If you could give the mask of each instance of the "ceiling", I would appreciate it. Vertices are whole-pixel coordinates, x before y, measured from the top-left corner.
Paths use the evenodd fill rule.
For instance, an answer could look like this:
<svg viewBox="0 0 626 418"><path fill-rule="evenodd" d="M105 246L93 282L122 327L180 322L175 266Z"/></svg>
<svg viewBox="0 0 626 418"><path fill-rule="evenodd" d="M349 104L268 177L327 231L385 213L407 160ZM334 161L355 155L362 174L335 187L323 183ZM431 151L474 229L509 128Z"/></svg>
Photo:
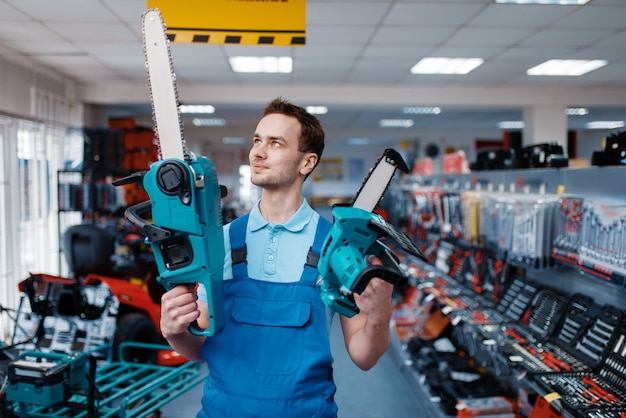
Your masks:
<svg viewBox="0 0 626 418"><path fill-rule="evenodd" d="M374 0L342 1L306 0L306 47L190 44L172 43L172 52L180 99L184 103L212 103L216 108L215 117L225 118L232 129L253 127L263 104L279 95L303 105L327 105L329 113L320 117L331 136L392 138L442 130L493 131L500 120L522 120L525 106L589 106L590 115L568 118L569 129L584 129L585 123L594 120L626 120L626 0L593 0L585 6L497 5L491 0ZM148 93L142 44L140 18L147 4L143 0L0 0L0 57L28 66L37 66L76 83L75 98L98 107L108 116L149 117ZM467 76L415 75L408 71L422 56L481 57L486 62ZM524 71L550 58L607 59L608 65L581 77L529 77ZM236 74L229 68L228 57L236 55L287 55L294 58L292 74ZM440 106L443 112L436 116L410 116L416 122L410 130L395 129L383 131L376 126L381 118L405 118L403 106Z"/></svg>

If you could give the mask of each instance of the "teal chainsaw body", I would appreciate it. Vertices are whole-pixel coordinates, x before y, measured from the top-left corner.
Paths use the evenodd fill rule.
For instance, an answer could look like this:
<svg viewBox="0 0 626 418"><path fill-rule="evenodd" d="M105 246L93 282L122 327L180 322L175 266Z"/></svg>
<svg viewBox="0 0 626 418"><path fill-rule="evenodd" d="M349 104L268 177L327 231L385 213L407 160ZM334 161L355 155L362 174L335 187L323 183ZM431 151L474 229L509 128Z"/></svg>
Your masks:
<svg viewBox="0 0 626 418"><path fill-rule="evenodd" d="M399 287L406 285L409 278L399 265L399 259L389 247L383 243L383 239L390 239L405 252L420 258L425 259L422 253L407 236L373 211L380 201L390 182L396 169L408 173L408 168L399 153L392 149L386 149L369 173L350 206L334 206L332 210L334 222L323 244L318 263L319 277L317 281L323 302L333 310L347 317L352 317L360 311L354 299L354 293L361 294L372 278L379 278ZM372 255L379 257L383 265L368 265L368 258Z"/></svg>
<svg viewBox="0 0 626 418"><path fill-rule="evenodd" d="M126 212L126 218L144 234L153 251L159 272L158 281L168 290L179 285L194 286L199 283L206 289L209 314L209 329L202 329L195 322L189 330L196 335L209 336L215 335L223 329L224 323L222 283L223 279L224 249L221 208L221 199L225 193L225 188L219 185L213 163L207 157L197 157L186 161L173 158L161 160L152 163L149 171L133 175L143 179L143 185L151 200L129 207ZM152 223L148 222L141 216L151 210ZM115 183L123 184L124 180Z"/></svg>
<svg viewBox="0 0 626 418"><path fill-rule="evenodd" d="M360 294L372 278L376 277L400 287L407 285L408 277L401 268L397 256L380 240L386 237L400 244L403 249L419 257L422 256L420 251L410 242L406 236L384 221L380 215L359 208L347 206L336 206L331 210L335 221L324 242L318 265L320 277L318 284L323 302L336 312L347 317L353 317L359 310L354 300L353 293ZM368 265L366 258L371 255L379 257L384 265Z"/></svg>

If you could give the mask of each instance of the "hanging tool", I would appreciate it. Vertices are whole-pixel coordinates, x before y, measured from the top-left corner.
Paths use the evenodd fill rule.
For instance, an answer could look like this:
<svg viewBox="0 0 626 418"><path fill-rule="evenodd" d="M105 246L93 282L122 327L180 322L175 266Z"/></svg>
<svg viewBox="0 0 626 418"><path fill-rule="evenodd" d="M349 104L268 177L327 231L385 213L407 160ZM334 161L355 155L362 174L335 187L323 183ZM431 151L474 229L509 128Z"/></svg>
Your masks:
<svg viewBox="0 0 626 418"><path fill-rule="evenodd" d="M371 279L377 277L399 286L405 285L409 279L399 266L397 256L380 239L389 238L403 250L410 254L425 260L424 256L405 234L387 222L379 215L373 212L382 198L397 168L408 173L408 168L399 153L392 149L386 149L369 173L350 206L335 206L332 210L334 223L323 245L318 266L320 276L317 283L321 291L321 296L325 304L335 311L347 317L353 317L359 310L354 300L353 292L359 294L364 290ZM367 258L371 255L378 256L384 265L367 265Z"/></svg>
<svg viewBox="0 0 626 418"><path fill-rule="evenodd" d="M143 16L143 36L153 112L154 128L159 145L160 160L151 164L149 171L138 173L114 182L115 186L141 181L151 200L130 206L124 216L144 234L154 253L159 273L158 281L168 290L178 285L194 286L198 283L203 284L206 290L209 313L209 329L201 329L195 321L189 328L193 334L205 336L215 335L223 329L224 323L222 281L223 277L224 248L220 199L225 196L225 188L219 185L214 164L206 157L197 157L188 152L182 133L183 128L178 105L178 98L169 42L159 9L148 9ZM147 222L142 216L151 210L153 223Z"/></svg>

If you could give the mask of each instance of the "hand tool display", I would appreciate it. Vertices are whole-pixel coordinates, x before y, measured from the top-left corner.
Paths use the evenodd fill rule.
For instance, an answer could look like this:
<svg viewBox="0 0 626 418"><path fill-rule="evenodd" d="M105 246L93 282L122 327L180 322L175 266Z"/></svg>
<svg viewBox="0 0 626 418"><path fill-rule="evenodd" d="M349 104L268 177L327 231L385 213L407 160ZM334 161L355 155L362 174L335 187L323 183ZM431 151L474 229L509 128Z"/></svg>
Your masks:
<svg viewBox="0 0 626 418"><path fill-rule="evenodd" d="M359 309L354 301L353 292L360 294L372 278L377 277L399 286L406 284L408 279L407 274L400 268L397 256L382 242L383 238L390 239L403 250L415 256L423 258L422 254L406 235L373 211L381 200L397 168L408 173L408 168L398 152L387 148L369 173L350 206L335 206L332 210L334 222L323 244L318 266L320 276L317 283L321 291L321 296L325 304L335 311L347 317L351 317L358 313ZM379 256L384 265L367 265L367 258L371 255Z"/></svg>
<svg viewBox="0 0 626 418"><path fill-rule="evenodd" d="M225 196L225 188L219 185L213 162L205 156L197 157L188 152L182 134L183 128L178 106L178 98L169 43L159 9L148 9L143 16L143 28L144 44L153 111L154 129L159 142L161 159L151 165L148 172L134 174L113 184L120 185L141 180L151 200L129 207L126 212L126 218L144 234L154 253L160 276L158 280L168 290L179 285L195 286L200 282L206 289L209 313L208 318L209 328L201 329L196 322L190 326L190 331L196 335L211 336L220 332L224 324L222 283L223 275L224 249L221 210L221 198ZM152 223L146 221L143 216L150 211L152 216Z"/></svg>

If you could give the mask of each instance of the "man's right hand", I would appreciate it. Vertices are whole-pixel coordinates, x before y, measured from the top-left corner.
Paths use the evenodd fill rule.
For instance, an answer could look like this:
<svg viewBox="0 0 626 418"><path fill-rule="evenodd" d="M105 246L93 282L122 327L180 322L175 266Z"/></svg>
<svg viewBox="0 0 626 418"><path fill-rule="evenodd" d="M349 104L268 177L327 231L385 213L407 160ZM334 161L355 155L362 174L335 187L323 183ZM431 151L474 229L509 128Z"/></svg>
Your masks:
<svg viewBox="0 0 626 418"><path fill-rule="evenodd" d="M168 340L187 332L189 325L200 317L200 312L197 301L197 296L193 288L183 285L179 285L168 291L161 297L161 318L160 322L162 335Z"/></svg>

